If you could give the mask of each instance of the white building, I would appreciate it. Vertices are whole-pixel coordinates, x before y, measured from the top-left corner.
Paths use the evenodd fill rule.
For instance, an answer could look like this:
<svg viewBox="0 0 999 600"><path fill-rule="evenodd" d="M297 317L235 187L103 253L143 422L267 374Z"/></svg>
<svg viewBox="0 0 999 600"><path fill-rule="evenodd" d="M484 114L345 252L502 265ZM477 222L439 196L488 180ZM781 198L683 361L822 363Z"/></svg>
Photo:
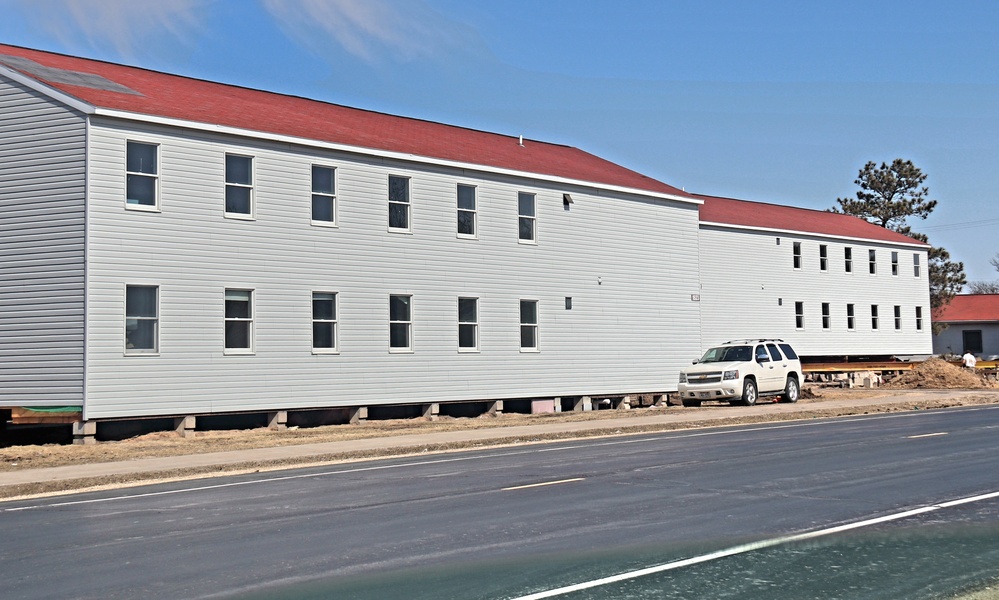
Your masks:
<svg viewBox="0 0 999 600"><path fill-rule="evenodd" d="M822 211L698 195L704 203L700 210L701 343L704 347L734 338L777 337L790 341L800 355L811 358L884 357L895 355L929 355L932 349L927 263L929 245L854 217Z"/></svg>
<svg viewBox="0 0 999 600"><path fill-rule="evenodd" d="M83 420L343 407L638 394L675 390L678 371L707 344L744 335L784 336L807 354L885 354L930 351L926 278L912 272L925 264L926 246L899 236L825 228L826 223L758 226L710 209L729 201L698 197L571 147L522 139L0 44L0 408L78 406ZM844 277L842 252L853 247L856 273ZM866 275L868 250L877 251L877 276ZM803 267L791 269L791 249L800 241ZM831 327L820 325L824 302L832 307ZM881 310L878 330L868 328L874 304ZM828 273L817 266L822 246L829 252ZM846 303L854 305L856 324L846 327ZM792 327L798 302L803 303L803 326ZM901 327L892 323L895 306L902 308Z"/></svg>

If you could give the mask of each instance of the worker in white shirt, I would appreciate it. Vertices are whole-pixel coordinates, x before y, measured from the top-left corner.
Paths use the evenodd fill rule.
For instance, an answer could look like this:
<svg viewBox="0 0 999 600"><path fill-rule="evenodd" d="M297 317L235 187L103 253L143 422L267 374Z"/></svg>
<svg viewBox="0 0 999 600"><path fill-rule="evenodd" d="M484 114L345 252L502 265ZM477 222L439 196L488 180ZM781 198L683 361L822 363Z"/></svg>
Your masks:
<svg viewBox="0 0 999 600"><path fill-rule="evenodd" d="M977 362L975 357L971 352L967 352L963 355L962 360L964 367L970 369L974 370Z"/></svg>

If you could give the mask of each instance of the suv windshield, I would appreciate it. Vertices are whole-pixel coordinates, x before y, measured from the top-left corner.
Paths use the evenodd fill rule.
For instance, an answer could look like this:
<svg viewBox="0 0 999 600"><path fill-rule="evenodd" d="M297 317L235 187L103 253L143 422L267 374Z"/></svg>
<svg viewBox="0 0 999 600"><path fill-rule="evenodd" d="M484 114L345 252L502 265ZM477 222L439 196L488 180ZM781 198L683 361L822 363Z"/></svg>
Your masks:
<svg viewBox="0 0 999 600"><path fill-rule="evenodd" d="M752 361L752 350L750 346L726 346L724 347L712 348L707 351L699 361L701 363L748 361Z"/></svg>

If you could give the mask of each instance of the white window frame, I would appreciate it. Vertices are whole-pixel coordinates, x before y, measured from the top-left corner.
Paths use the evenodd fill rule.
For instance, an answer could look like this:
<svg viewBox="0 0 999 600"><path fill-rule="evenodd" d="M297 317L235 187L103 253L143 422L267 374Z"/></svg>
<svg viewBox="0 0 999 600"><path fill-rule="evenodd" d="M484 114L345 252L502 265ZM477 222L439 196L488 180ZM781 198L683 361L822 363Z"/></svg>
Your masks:
<svg viewBox="0 0 999 600"><path fill-rule="evenodd" d="M398 233L412 233L412 191L411 178L399 175L389 175L387 195L388 201L388 231ZM400 207L405 209L406 223L404 227L392 226L393 207ZM405 181L406 185L405 190L405 199L392 199L393 188L392 184L393 180Z"/></svg>
<svg viewBox="0 0 999 600"><path fill-rule="evenodd" d="M534 193L518 191L518 242L522 244L538 244L537 218L537 195ZM531 200L531 214L524 213L521 206L522 200ZM523 227L527 223L530 227L531 238L522 237L523 231Z"/></svg>
<svg viewBox="0 0 999 600"><path fill-rule="evenodd" d="M470 296L460 296L457 300L458 352L479 352L479 298ZM474 314L472 320L463 319L462 310L462 301L473 302ZM463 330L472 332L473 342L473 346L462 346L462 332Z"/></svg>
<svg viewBox="0 0 999 600"><path fill-rule="evenodd" d="M229 355L245 355L254 353L254 290L243 288L226 288L224 292L224 300L223 307L224 315L223 344L224 354ZM229 347L226 337L226 330L230 323L245 323L247 328L247 347ZM229 317L227 304L230 294L234 295L237 293L241 294L245 293L248 305L248 317Z"/></svg>
<svg viewBox="0 0 999 600"><path fill-rule="evenodd" d="M846 306L847 326L847 330L851 331L855 331L855 305L849 302Z"/></svg>
<svg viewBox="0 0 999 600"><path fill-rule="evenodd" d="M456 234L458 238L469 239L477 239L478 235L478 216L477 187L473 185L459 183L456 187ZM461 218L463 214L470 214L472 231L471 233L464 232L460 231L461 225ZM462 189L471 190L472 208L462 207Z"/></svg>
<svg viewBox="0 0 999 600"><path fill-rule="evenodd" d="M869 249L868 254L869 270L869 274L874 277L877 273L877 260L876 249Z"/></svg>
<svg viewBox="0 0 999 600"><path fill-rule="evenodd" d="M391 294L389 297L389 352L394 353L412 353L414 350L413 327L413 295L409 294ZM393 300L396 298L403 298L407 299L407 314L405 319L393 318L392 310L393 306ZM393 346L393 330L397 329L401 327L405 330L407 346Z"/></svg>
<svg viewBox="0 0 999 600"><path fill-rule="evenodd" d="M853 272L853 266L852 247L846 246L848 247L844 247L844 267L845 273L852 274Z"/></svg>
<svg viewBox="0 0 999 600"><path fill-rule="evenodd" d="M253 220L255 212L255 192L254 188L256 160L254 156L238 153L234 153L226 152L224 158L223 172L224 178L224 194L223 199L224 217L228 218L246 220ZM249 183L235 182L229 182L228 163L230 157L249 160ZM228 205L228 191L230 188L241 189L248 189L249 212L245 213L241 212L230 212Z"/></svg>
<svg viewBox="0 0 999 600"><path fill-rule="evenodd" d="M804 303L803 301L796 301L794 306L795 310L795 326L796 330L804 330L805 326Z"/></svg>
<svg viewBox="0 0 999 600"><path fill-rule="evenodd" d="M894 321L894 328L897 332L902 330L902 307L899 305L894 305L893 311Z"/></svg>
<svg viewBox="0 0 999 600"><path fill-rule="evenodd" d="M920 264L920 257L919 253L913 253L913 266L914 278L920 278L921 265Z"/></svg>
<svg viewBox="0 0 999 600"><path fill-rule="evenodd" d="M893 277L897 277L899 274L899 253L896 251L891 251L891 273Z"/></svg>
<svg viewBox="0 0 999 600"><path fill-rule="evenodd" d="M879 314L878 305L872 303L871 308L871 321L872 331L879 331Z"/></svg>
<svg viewBox="0 0 999 600"><path fill-rule="evenodd" d="M922 306L915 306L915 322L917 331L923 331L923 319Z"/></svg>
<svg viewBox="0 0 999 600"><path fill-rule="evenodd" d="M312 322L313 326L312 341L312 350L313 354L339 354L339 345L338 336L339 332L338 311L338 293L330 291L314 291L311 296L312 300ZM332 347L322 347L316 346L316 336L315 332L317 326L323 326L331 329L331 335ZM316 309L316 300L327 300L322 297L332 297L332 318L317 318Z"/></svg>
<svg viewBox="0 0 999 600"><path fill-rule="evenodd" d="M819 244L819 270L822 272L828 272L828 246L824 244Z"/></svg>
<svg viewBox="0 0 999 600"><path fill-rule="evenodd" d="M124 333L123 342L125 355L134 356L150 356L159 354L160 289L158 285L138 284L126 284L124 298ZM128 303L128 292L130 288L153 289L154 298L153 315L129 314ZM129 348L129 339L130 321L137 322L134 328L138 328L139 322L152 322L153 331L152 335L153 343L153 348Z"/></svg>
<svg viewBox="0 0 999 600"><path fill-rule="evenodd" d="M792 252L793 260L792 262L794 270L802 270L802 246L801 242L792 242Z"/></svg>
<svg viewBox="0 0 999 600"><path fill-rule="evenodd" d="M337 171L336 167L320 164L312 164L310 171L311 188L310 205L310 220L312 225L323 227L338 227L338 221L337 182ZM317 169L323 169L331 172L331 191L316 190L316 179L315 174ZM315 219L315 207L317 201L322 201L329 202L332 207L331 213L332 219L330 220Z"/></svg>
<svg viewBox="0 0 999 600"><path fill-rule="evenodd" d="M519 327L520 352L525 353L540 352L540 341L539 337L540 331L539 327L540 317L540 302L536 299L523 298L519 300L519 315L520 329ZM524 320L524 305L534 305L534 318L533 322ZM530 331L534 342L533 346L524 346L524 333Z"/></svg>
<svg viewBox="0 0 999 600"><path fill-rule="evenodd" d="M125 165L126 180L125 185L125 209L132 210L154 212L160 212L160 144L136 140L126 140ZM132 145L153 147L154 158L153 172L129 170L129 147ZM153 180L153 204L143 204L136 202L131 202L128 193L128 180L133 177Z"/></svg>
<svg viewBox="0 0 999 600"><path fill-rule="evenodd" d="M831 329L831 304L827 302L821 303L822 319L822 327L825 331Z"/></svg>

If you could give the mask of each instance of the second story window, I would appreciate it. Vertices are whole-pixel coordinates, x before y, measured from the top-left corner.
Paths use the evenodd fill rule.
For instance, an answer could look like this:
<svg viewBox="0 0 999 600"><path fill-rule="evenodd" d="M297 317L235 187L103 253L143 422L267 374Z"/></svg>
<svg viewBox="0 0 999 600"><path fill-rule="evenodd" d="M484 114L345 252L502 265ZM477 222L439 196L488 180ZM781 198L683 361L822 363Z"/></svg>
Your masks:
<svg viewBox="0 0 999 600"><path fill-rule="evenodd" d="M457 186L457 232L458 236L472 238L476 237L477 227L476 187L472 186L459 184Z"/></svg>
<svg viewBox="0 0 999 600"><path fill-rule="evenodd" d="M521 192L518 194L519 228L519 240L522 242L537 242L536 221L536 198L535 194Z"/></svg>
<svg viewBox="0 0 999 600"><path fill-rule="evenodd" d="M146 208L155 209L158 205L158 169L157 160L158 146L151 144L129 141L126 145L126 206L132 208Z"/></svg>
<svg viewBox="0 0 999 600"><path fill-rule="evenodd" d="M389 229L399 231L409 231L411 227L410 204L410 182L409 178L397 176L389 176Z"/></svg>
<svg viewBox="0 0 999 600"><path fill-rule="evenodd" d="M314 224L327 225L334 225L336 221L335 168L313 165L312 171L311 219Z"/></svg>
<svg viewBox="0 0 999 600"><path fill-rule="evenodd" d="M875 275L877 271L876 256L876 250L870 248L869 253L869 272L871 275Z"/></svg>
<svg viewBox="0 0 999 600"><path fill-rule="evenodd" d="M793 242L793 269L802 269L802 250L800 242Z"/></svg>
<svg viewBox="0 0 999 600"><path fill-rule="evenodd" d="M898 276L899 272L899 259L898 252L893 251L891 254L891 272L892 276Z"/></svg>
<svg viewBox="0 0 999 600"><path fill-rule="evenodd" d="M852 273L852 247L844 247L844 268L846 273Z"/></svg>
<svg viewBox="0 0 999 600"><path fill-rule="evenodd" d="M253 215L253 180L252 157L228 154L225 157L225 212L227 216L247 217Z"/></svg>
<svg viewBox="0 0 999 600"><path fill-rule="evenodd" d="M920 277L920 258L919 254L913 254L913 270L915 279Z"/></svg>
<svg viewBox="0 0 999 600"><path fill-rule="evenodd" d="M819 255L820 271L824 272L828 270L828 245L819 245Z"/></svg>

